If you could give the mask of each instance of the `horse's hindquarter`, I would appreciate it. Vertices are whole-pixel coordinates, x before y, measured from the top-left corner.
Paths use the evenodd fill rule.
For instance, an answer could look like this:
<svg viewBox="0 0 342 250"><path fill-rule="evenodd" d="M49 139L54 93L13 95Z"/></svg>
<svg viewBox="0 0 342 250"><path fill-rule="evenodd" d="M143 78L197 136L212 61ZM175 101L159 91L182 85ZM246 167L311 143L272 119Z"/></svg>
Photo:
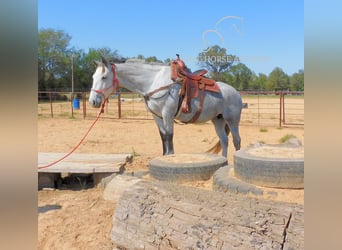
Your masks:
<svg viewBox="0 0 342 250"><path fill-rule="evenodd" d="M225 106L232 110L232 111L241 113L242 107L242 101L241 97L239 93L236 89L229 85L225 83L221 82L217 82L220 88L222 95L222 96L224 103Z"/></svg>

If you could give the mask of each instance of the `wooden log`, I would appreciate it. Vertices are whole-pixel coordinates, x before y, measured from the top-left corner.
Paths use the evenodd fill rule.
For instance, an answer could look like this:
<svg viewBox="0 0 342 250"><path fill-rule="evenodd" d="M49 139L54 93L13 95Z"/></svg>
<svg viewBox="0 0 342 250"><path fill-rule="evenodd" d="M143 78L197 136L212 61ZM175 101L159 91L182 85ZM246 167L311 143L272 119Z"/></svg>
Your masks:
<svg viewBox="0 0 342 250"><path fill-rule="evenodd" d="M123 193L116 207L113 220L113 226L111 234L112 241L119 247L130 249L285 249L304 249L304 208L300 205L263 200L249 197L177 185L165 182L147 181L143 180L132 186Z"/></svg>

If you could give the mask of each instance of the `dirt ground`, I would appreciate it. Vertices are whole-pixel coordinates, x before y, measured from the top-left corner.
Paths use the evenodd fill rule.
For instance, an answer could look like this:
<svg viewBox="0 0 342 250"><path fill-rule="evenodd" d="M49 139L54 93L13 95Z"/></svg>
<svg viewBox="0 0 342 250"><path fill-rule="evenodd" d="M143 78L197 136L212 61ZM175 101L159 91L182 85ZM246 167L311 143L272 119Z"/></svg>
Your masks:
<svg viewBox="0 0 342 250"><path fill-rule="evenodd" d="M115 248L110 239L110 233L112 226L112 219L116 203L102 199L103 189L99 188L80 189L70 188L69 189L43 190L38 191L38 249L111 249ZM134 161L126 165L126 171L147 170L149 161L155 157L162 155L162 148L158 130L154 122L149 120L141 121L132 120L100 119L76 153L130 153L134 155ZM68 152L77 144L93 120L89 119L51 118L38 118L38 152ZM218 139L213 126L210 122L204 124L194 125L190 124L186 125L175 124L174 145L176 153L203 153L216 143ZM285 135L293 135L304 143L304 128L288 128L245 126L240 126L240 133L242 141L242 148L254 143L259 142L270 144L277 144ZM304 204L304 190L279 190L263 188L267 191L276 191L278 195L266 195L262 198ZM212 180L185 184L201 188L211 189ZM228 160L229 164L233 164L233 157L234 149L231 136L229 136L229 153Z"/></svg>

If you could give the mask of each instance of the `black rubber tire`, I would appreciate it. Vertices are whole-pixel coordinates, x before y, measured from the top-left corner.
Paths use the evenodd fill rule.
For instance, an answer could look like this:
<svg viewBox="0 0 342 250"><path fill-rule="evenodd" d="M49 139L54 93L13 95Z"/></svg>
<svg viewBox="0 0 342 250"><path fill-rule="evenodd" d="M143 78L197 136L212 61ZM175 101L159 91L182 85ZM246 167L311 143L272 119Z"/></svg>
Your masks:
<svg viewBox="0 0 342 250"><path fill-rule="evenodd" d="M236 151L234 155L234 176L244 181L252 184L266 187L281 188L300 189L304 188L304 159L300 158L296 159L278 158L274 158L258 157L248 153L249 152L243 149L242 150Z"/></svg>
<svg viewBox="0 0 342 250"><path fill-rule="evenodd" d="M230 171L234 171L234 167L232 166L225 166L220 168L214 173L213 178L213 189L217 191L245 194L261 195L263 194L263 190L259 188L258 189L255 185L251 184L230 176L229 173Z"/></svg>
<svg viewBox="0 0 342 250"><path fill-rule="evenodd" d="M183 156L187 154L179 155L171 155L154 158L149 165L149 171L151 176L159 180L165 181L176 182L184 182L191 181L206 180L210 179L216 170L221 167L227 165L227 158L214 154L191 154L192 157L204 157L207 159L205 161L197 162L188 162L182 163L170 162L167 158L172 157Z"/></svg>

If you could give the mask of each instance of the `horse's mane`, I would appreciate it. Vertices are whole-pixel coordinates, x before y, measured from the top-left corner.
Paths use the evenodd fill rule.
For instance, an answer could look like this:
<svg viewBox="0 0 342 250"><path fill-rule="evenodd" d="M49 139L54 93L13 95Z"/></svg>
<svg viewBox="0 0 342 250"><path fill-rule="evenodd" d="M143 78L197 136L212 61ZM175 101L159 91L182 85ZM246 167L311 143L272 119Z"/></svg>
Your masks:
<svg viewBox="0 0 342 250"><path fill-rule="evenodd" d="M159 62L148 62L144 59L130 58L129 59L121 57L110 57L112 58L107 58L107 61L111 63L122 63L139 64L152 65L167 66L171 66L167 63Z"/></svg>
<svg viewBox="0 0 342 250"><path fill-rule="evenodd" d="M140 64L155 65L165 66L169 66L169 64L166 64L162 62L148 62L144 59L141 59L131 58L129 59L128 59L124 62L127 63L135 63Z"/></svg>
<svg viewBox="0 0 342 250"><path fill-rule="evenodd" d="M111 58L107 58L108 62L113 63L124 63L128 60L126 58L120 57L109 57Z"/></svg>

